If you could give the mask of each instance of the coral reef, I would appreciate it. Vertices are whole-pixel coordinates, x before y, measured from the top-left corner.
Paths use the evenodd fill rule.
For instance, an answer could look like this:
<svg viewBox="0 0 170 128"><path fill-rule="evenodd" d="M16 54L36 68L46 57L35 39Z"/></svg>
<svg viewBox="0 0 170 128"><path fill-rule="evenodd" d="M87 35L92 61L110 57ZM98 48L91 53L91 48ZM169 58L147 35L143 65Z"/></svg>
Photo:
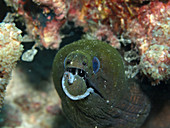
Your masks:
<svg viewBox="0 0 170 128"><path fill-rule="evenodd" d="M17 12L19 14L23 17L29 37L33 39L38 45L38 46L42 45L46 48L58 49L63 36L60 31L63 26L67 25L67 21L73 21L76 26L82 26L85 32L93 38L108 42L114 47L123 50L121 44L127 45L128 42L136 47L130 47L133 55L135 50L138 57L139 56L140 63L137 67L138 67L134 74L133 72L127 70L128 76L136 76L134 75L141 71L145 75L152 81L152 85L157 84L161 81L164 81L168 79L170 70L168 70L170 62L169 53L169 38L168 36L170 32L169 25L170 9L170 2L166 0L162 1L154 0L136 0L138 1L130 0L86 0L88 1L80 0L52 0L15 0L13 1L9 0L5 0L8 6L12 6ZM128 65L127 66L130 70L136 67ZM154 53L154 57L146 55ZM131 41L129 42L125 39L127 38ZM158 46L162 48L154 48ZM119 37L124 37L120 40ZM30 61L33 59L26 59ZM128 59L124 57L126 61ZM126 54L123 55L127 56Z"/></svg>
<svg viewBox="0 0 170 128"><path fill-rule="evenodd" d="M87 32L101 40L104 41L110 42L111 45L116 48L120 48L121 44L116 40L119 40L117 36L121 34L126 28L126 24L127 20L135 15L139 9L138 7L132 6L131 7L132 2L128 3L123 0L89 0L85 1L81 0L81 1L74 0L70 2L72 6L70 6L68 18L69 20L73 20L76 24L77 25L83 26L85 32ZM100 33L101 34L96 34L96 33ZM132 13L133 10L133 15Z"/></svg>
<svg viewBox="0 0 170 128"><path fill-rule="evenodd" d="M169 0L1 0L0 3L1 7L0 18L1 22L6 14L5 22L15 22L17 27L22 29L24 37L23 36L22 41L30 43L24 43L24 48L26 52L22 55L22 60L29 62L21 62L17 65L18 67L13 72L12 79L8 86L4 106L0 115L0 127L41 128L49 128L53 127L62 128L70 128L70 125L66 126L65 118L60 119L61 115L60 100L54 90L52 81L47 79L50 77L51 65L56 50L52 55L52 50L49 48L58 49L71 42L78 40L83 33L85 33L85 38L92 39L98 39L106 42L118 49L124 59L124 64L126 68L125 74L129 78L133 78L147 85L150 85L150 80L152 85L159 84L158 86L147 86L146 90L148 90L149 97L153 103L153 96L156 103L152 104L152 110L147 120L142 128L170 128L169 120L170 120L169 114L170 84L169 73L170 57L169 53L170 49L169 37L170 33L170 4ZM4 96L4 90L3 94L0 92L1 100L0 107L2 104L2 95ZM4 47L0 46L0 53L2 53ZM7 87L0 86L0 91L6 88ZM46 48L43 51L38 49L42 47ZM3 77L5 72L0 72ZM0 76L1 84L3 79ZM46 87L52 88L49 91ZM9 52L5 52L4 56ZM10 42L5 45L8 46ZM156 92L153 91L157 88ZM27 49L25 47L29 45ZM9 6L8 8L5 3ZM152 88L151 90L147 89Z"/></svg>
<svg viewBox="0 0 170 128"><path fill-rule="evenodd" d="M56 51L48 50L42 50L44 51L39 51L39 54L37 54L36 59L32 62L31 63L20 61L17 65L12 74L12 78L9 83L6 90L6 94L2 111L0 114L0 128L56 128L72 128L67 121L63 115L62 111L61 110L61 105L60 100L57 93L56 93L52 80L50 76L51 68L51 64ZM26 43L28 44L24 44L24 50L27 50L34 43Z"/></svg>
<svg viewBox="0 0 170 128"><path fill-rule="evenodd" d="M22 31L17 28L16 28L14 23L0 23L0 107L2 107L3 101L5 94L6 87L8 84L11 77L12 70L15 68L16 64L16 63L19 59L21 55L23 50L23 46L21 44L22 37L21 34Z"/></svg>
<svg viewBox="0 0 170 128"><path fill-rule="evenodd" d="M157 84L161 81L159 80L168 80L170 76L170 48L164 45L160 45L154 44L155 45L151 45L147 51L141 56L140 64L142 71L144 74L149 76L153 79L156 80L151 84Z"/></svg>
<svg viewBox="0 0 170 128"><path fill-rule="evenodd" d="M169 37L170 33L170 2L166 3L158 2L152 2L148 5L144 6L140 8L139 13L137 16L137 20L136 18L127 23L126 35L130 36L129 37L136 46L136 50L139 51L140 59L140 63L139 65L142 72L150 78L151 78L152 84L157 84L162 80L168 80L170 75L170 71L169 67L170 63L170 41Z"/></svg>
<svg viewBox="0 0 170 128"><path fill-rule="evenodd" d="M42 45L46 48L59 48L59 45L61 41L61 37L59 33L59 30L63 24L64 22L65 24L66 19L65 19L67 11L67 7L66 2L65 2L62 0L56 0L52 1L48 0L48 1L37 0L31 1L33 0L19 0L15 1L5 0L8 6L10 6L14 7L17 12L24 17L23 21L26 23L26 27L29 37L36 41L40 46L40 44Z"/></svg>
<svg viewBox="0 0 170 128"><path fill-rule="evenodd" d="M120 49L121 45L118 38L117 38L109 28L109 27L105 25L101 25L101 26L95 29L95 31L88 33L88 34L94 38L98 39L99 40L104 40L110 44L112 46L118 49Z"/></svg>
<svg viewBox="0 0 170 128"><path fill-rule="evenodd" d="M102 33L102 39L116 45L114 46L120 49L120 44L115 43L112 35L114 34L116 35L121 33L125 28L127 19L134 16L139 8L140 7L132 6L134 2L126 2L123 0L120 1L118 0L111 1L113 0L90 0L86 1L82 0L71 0L73 1L65 0L53 0L55 1L47 0L19 0L17 1L5 0L8 6L12 6L17 12L19 14L24 17L24 21L26 24L28 35L32 38L37 42L42 44L46 48L58 48L61 41L61 37L60 30L63 26L68 20L74 21L76 25L84 27L84 32L89 32L93 35L100 39L101 38L101 34L99 36L94 33L98 33L98 29L102 30L103 26L108 30L106 34L104 30Z"/></svg>

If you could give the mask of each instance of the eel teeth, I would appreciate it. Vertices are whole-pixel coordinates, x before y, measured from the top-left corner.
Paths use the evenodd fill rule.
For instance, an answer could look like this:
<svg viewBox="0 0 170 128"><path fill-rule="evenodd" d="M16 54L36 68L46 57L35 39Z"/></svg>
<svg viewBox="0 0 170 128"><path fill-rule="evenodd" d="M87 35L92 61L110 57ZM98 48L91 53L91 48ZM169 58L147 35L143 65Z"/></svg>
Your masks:
<svg viewBox="0 0 170 128"><path fill-rule="evenodd" d="M86 76L86 72L82 69L71 67L70 67L65 70L69 72L70 72L74 75L78 75L84 79L85 79L87 75Z"/></svg>
<svg viewBox="0 0 170 128"><path fill-rule="evenodd" d="M87 87L88 88L92 88L94 92L98 94L100 97L104 98L102 95L93 83L89 81L91 80L88 79L88 74L86 73L87 72L82 69L73 67L69 67L65 70L68 72L72 73L74 75L78 75L85 80Z"/></svg>

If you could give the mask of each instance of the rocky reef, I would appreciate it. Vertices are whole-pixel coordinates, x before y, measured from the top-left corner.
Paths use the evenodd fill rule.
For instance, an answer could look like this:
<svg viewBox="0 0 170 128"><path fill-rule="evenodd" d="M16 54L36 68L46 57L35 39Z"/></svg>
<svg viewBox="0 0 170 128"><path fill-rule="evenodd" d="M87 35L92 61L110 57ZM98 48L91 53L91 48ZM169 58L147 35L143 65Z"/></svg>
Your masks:
<svg viewBox="0 0 170 128"><path fill-rule="evenodd" d="M81 38L85 38L91 40L99 40L104 41L119 51L123 59L123 61L127 78L133 78L148 86L141 89L148 95L152 105L151 112L147 120L141 128L169 128L169 110L168 110L170 99L169 91L170 91L170 42L169 38L170 32L170 0L2 0L0 3L2 6L2 11L0 11L1 26L0 33L4 42L0 42L0 60L2 64L0 73L1 77L0 94L0 106L2 106L7 83L9 86L7 89L7 95L2 112L0 115L0 127L21 127L28 128L35 127L39 128L58 127L71 127L69 124L63 125L65 123L61 122L66 118L58 118L62 116L60 101L57 95L54 91L53 84L51 80L51 67L54 55L63 46ZM10 83L8 82L11 78L11 72L14 68L22 53L23 49L21 41L24 46L24 52L14 74ZM42 123L46 119L54 121ZM47 102L41 102L41 98L45 99ZM54 123L55 118L62 121L55 121L58 123ZM21 33L20 28L22 31L22 41L21 38ZM45 86L50 86L48 90ZM7 29L3 29L8 25ZM14 42L13 46L10 42ZM38 118L40 115L42 118ZM30 94L34 92L31 96Z"/></svg>
<svg viewBox="0 0 170 128"><path fill-rule="evenodd" d="M22 38L21 33L22 31L17 28L16 29L14 22L13 24L9 23L0 23L0 108L2 107L3 103L3 102L5 95L6 88L11 78L12 71L15 67L16 66L16 62L19 60L23 50L23 46L21 44Z"/></svg>
<svg viewBox="0 0 170 128"><path fill-rule="evenodd" d="M98 39L104 41L109 42L111 46L124 51L124 47L131 45L131 50L124 52L123 55L127 61L127 62L131 62L135 58L126 58L126 56L136 56L136 64L127 64L127 70L126 72L129 77L134 77L138 73L148 77L152 85L156 85L160 83L160 81L167 81L170 75L169 67L170 63L170 56L169 52L170 46L169 41L170 27L169 29L170 19L170 2L166 0L162 1L155 0L140 0L136 1L130 0L90 0L86 1L80 0L53 0L55 1L47 0L5 0L6 4L11 7L13 7L17 14L21 16L20 20L25 23L27 33L28 37L36 42L35 47L39 47L42 46L46 48L58 49L63 37L68 35L62 34L62 28L69 27L67 22L71 21L75 23L75 26L81 26L86 34L86 38Z"/></svg>

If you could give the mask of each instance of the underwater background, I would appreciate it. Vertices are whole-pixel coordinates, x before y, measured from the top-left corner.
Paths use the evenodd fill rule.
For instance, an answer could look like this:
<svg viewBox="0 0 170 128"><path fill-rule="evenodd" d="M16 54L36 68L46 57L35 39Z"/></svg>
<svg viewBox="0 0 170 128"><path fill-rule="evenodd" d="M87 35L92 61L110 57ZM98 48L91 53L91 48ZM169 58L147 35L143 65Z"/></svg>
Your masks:
<svg viewBox="0 0 170 128"><path fill-rule="evenodd" d="M94 39L98 39L106 42L117 49L122 56L124 63L127 77L142 81L145 85L142 89L144 93L148 96L151 102L151 110L146 120L140 128L170 128L170 67L170 42L169 38L170 30L170 2L167 0L140 0L136 1L132 0L90 0L78 2L77 0L56 0L52 1L38 0L0 0L0 22L9 23L15 23L15 26L22 31L22 38L21 45L23 45L23 54L17 62L16 67L12 71L12 75L6 89L5 99L0 114L0 128L73 128L64 115L62 111L61 101L56 91L52 78L52 66L55 55L60 49L66 45L83 38Z"/></svg>

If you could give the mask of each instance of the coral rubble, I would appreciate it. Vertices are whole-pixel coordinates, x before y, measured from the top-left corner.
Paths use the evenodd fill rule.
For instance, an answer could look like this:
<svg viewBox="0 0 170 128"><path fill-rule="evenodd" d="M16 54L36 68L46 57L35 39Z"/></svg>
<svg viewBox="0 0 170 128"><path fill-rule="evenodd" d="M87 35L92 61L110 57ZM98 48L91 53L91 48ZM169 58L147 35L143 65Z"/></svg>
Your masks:
<svg viewBox="0 0 170 128"><path fill-rule="evenodd" d="M0 23L0 107L2 107L3 101L5 94L6 87L10 80L12 71L16 65L17 59L18 61L21 55L23 50L23 46L21 44L22 37L21 34L22 31L17 28L16 28L14 23Z"/></svg>

